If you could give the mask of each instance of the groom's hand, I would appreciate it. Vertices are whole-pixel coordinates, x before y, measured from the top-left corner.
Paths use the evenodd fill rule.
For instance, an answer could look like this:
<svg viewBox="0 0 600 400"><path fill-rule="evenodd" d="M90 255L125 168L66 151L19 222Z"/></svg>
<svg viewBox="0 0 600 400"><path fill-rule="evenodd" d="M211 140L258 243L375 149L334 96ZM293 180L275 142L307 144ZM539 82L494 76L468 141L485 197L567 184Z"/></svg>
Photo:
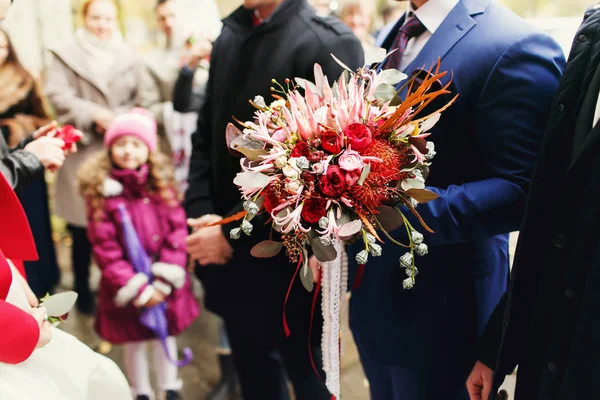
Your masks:
<svg viewBox="0 0 600 400"><path fill-rule="evenodd" d="M478 361L474 367L466 383L467 389L471 400L494 400L490 395L493 377L493 370L482 363Z"/></svg>
<svg viewBox="0 0 600 400"><path fill-rule="evenodd" d="M213 265L223 265L230 261L233 255L233 250L228 241L224 236L221 226L207 226L223 218L219 216L213 215L208 215L201 218L188 220L188 223L194 232L186 238L187 249L191 259L198 262L200 266Z"/></svg>

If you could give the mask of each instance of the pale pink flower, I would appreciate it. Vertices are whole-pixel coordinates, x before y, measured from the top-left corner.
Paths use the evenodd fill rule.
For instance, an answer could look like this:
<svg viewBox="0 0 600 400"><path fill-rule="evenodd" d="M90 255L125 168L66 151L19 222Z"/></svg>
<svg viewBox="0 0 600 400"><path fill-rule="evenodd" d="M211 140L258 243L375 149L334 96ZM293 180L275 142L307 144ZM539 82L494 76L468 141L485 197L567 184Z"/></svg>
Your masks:
<svg viewBox="0 0 600 400"><path fill-rule="evenodd" d="M339 158L338 163L341 169L347 171L362 170L364 164L362 156L357 152L353 150L345 150Z"/></svg>

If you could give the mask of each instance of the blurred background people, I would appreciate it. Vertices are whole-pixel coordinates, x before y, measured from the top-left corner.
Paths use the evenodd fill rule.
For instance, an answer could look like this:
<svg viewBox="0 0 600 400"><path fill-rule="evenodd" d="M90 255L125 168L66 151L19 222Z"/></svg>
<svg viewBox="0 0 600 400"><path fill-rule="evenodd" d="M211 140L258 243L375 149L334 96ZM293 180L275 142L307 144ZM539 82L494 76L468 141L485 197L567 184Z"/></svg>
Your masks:
<svg viewBox="0 0 600 400"><path fill-rule="evenodd" d="M0 29L0 127L3 136L9 147L14 147L32 133L50 122L45 100L41 91L40 84L21 64L8 35L5 30ZM38 261L30 261L24 263L30 287L39 298L48 292L52 292L60 277L52 235L48 198L47 185L45 179L37 179L17 193L29 220L39 257Z"/></svg>
<svg viewBox="0 0 600 400"><path fill-rule="evenodd" d="M348 26L361 42L362 46L366 53L376 48L375 45L375 39L372 34L372 30L376 13L376 8L374 3L370 1L360 0L348 0L344 2L339 11L339 17L343 23Z"/></svg>
<svg viewBox="0 0 600 400"><path fill-rule="evenodd" d="M84 26L76 32L74 40L51 52L53 57L46 79L46 93L55 109L58 122L73 125L84 133L79 152L67 160L57 176L55 191L55 212L67 222L72 238L72 263L74 274L74 290L79 293L77 306L80 311L89 314L94 313L94 303L89 284L89 273L91 257L91 248L86 232L86 214L84 201L75 187L77 170L88 157L102 148L102 137L116 115L126 111L138 104L141 64L135 53L126 45L118 28L118 7L114 0L87 0L83 6Z"/></svg>

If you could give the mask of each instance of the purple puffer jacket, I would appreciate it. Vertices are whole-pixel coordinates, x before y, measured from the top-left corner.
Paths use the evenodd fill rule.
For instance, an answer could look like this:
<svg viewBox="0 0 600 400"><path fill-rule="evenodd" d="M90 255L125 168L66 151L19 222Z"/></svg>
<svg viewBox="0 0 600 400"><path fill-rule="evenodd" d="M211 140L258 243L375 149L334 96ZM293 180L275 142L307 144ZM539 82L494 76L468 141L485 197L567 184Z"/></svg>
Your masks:
<svg viewBox="0 0 600 400"><path fill-rule="evenodd" d="M187 261L185 243L187 233L186 216L182 206L170 207L156 194L149 194L146 189L149 168L145 165L138 170L113 170L104 183L105 205L100 220L88 209L88 235L91 242L95 259L102 272L95 325L96 330L103 339L115 344L136 341L154 339L154 334L140 323L140 307L147 302L156 289L167 294L166 311L170 335L179 335L199 314L199 307L191 289L191 282L185 267ZM136 273L127 258L118 206L121 202L125 205L142 244L153 263L152 268L154 278L150 283L144 274Z"/></svg>

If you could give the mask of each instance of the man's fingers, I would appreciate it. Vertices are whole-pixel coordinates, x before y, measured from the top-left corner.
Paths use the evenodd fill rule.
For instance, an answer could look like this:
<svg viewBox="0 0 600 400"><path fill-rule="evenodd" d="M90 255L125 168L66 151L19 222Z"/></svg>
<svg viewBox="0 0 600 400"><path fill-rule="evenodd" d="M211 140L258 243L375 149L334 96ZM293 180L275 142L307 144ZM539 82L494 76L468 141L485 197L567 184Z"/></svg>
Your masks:
<svg viewBox="0 0 600 400"><path fill-rule="evenodd" d="M199 218L191 218L187 220L188 225L193 229L196 230L204 227L222 219L220 216L215 215L211 214L207 214Z"/></svg>
<svg viewBox="0 0 600 400"><path fill-rule="evenodd" d="M48 135L52 133L52 131L55 131L58 125L57 121L52 121L52 122L38 129L34 134L34 138L36 139L40 137Z"/></svg>
<svg viewBox="0 0 600 400"><path fill-rule="evenodd" d="M490 397L491 388L489 383L485 381L485 379L484 378L483 387L481 393L482 400L493 400L495 399L491 398Z"/></svg>

